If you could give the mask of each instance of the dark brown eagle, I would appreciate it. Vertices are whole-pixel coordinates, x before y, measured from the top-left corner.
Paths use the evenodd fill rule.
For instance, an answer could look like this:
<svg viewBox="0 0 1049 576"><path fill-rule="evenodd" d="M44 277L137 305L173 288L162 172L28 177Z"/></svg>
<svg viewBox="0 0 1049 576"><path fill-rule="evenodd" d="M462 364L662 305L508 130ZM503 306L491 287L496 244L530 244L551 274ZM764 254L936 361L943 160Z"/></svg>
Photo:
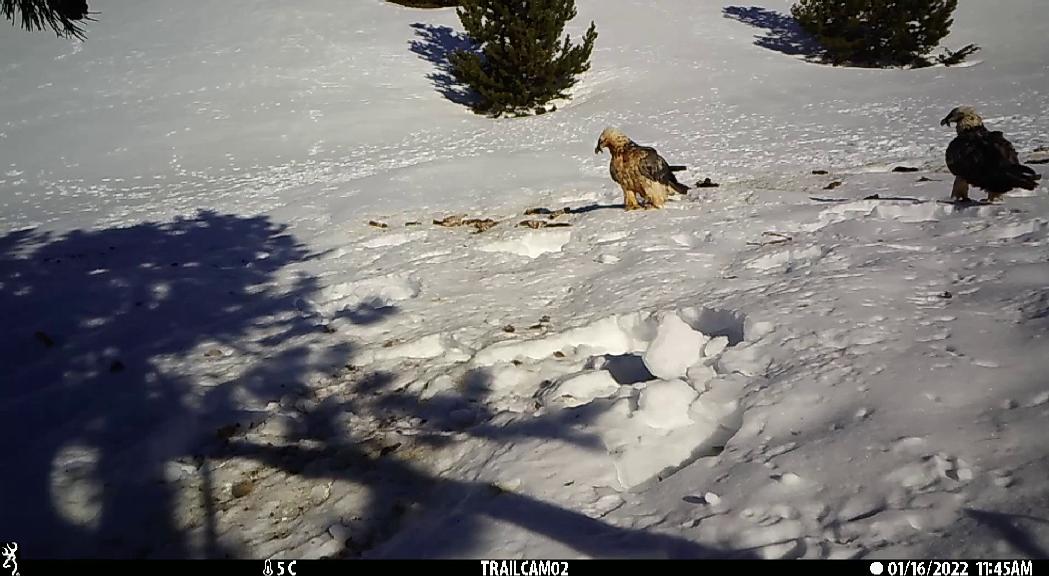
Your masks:
<svg viewBox="0 0 1049 576"><path fill-rule="evenodd" d="M646 201L649 208L662 208L668 196L675 194L686 194L689 188L676 180L674 172L686 169L681 166L671 166L654 148L638 145L616 128L606 128L600 136L594 153L600 153L605 147L611 152L610 171L611 177L623 189L625 210L634 210L640 208L638 197Z"/></svg>
<svg viewBox="0 0 1049 576"><path fill-rule="evenodd" d="M957 137L948 145L945 156L948 169L956 176L951 197L956 200L968 201L968 187L973 186L988 192L988 201L992 202L1002 195L1016 188L1034 190L1041 176L1031 168L1020 163L1016 150L1000 131L990 131L984 126L982 118L970 106L962 106L954 109L941 121L941 125L948 126L952 123L956 124Z"/></svg>

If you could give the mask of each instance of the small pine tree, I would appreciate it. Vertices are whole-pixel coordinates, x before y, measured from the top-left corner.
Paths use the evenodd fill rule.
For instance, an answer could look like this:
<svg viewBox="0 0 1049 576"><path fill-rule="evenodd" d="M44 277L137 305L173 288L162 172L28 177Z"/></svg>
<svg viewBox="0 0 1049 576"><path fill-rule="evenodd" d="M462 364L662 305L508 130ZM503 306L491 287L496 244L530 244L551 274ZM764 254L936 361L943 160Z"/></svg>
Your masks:
<svg viewBox="0 0 1049 576"><path fill-rule="evenodd" d="M49 27L60 36L69 36L84 39L84 30L76 23L87 18L88 14L87 0L0 0L0 13L10 21L15 22L17 12L23 28L28 31L42 30Z"/></svg>
<svg viewBox="0 0 1049 576"><path fill-rule="evenodd" d="M833 63L866 66L921 66L929 64L926 57L949 32L957 0L800 0L790 11L802 27L816 38L826 51L826 57Z"/></svg>
<svg viewBox="0 0 1049 576"><path fill-rule="evenodd" d="M457 13L467 33L481 52L457 51L449 56L454 75L476 92L479 101L473 106L476 112L496 116L507 114L522 115L534 111L540 113L546 112L545 105L556 98L568 98L566 91L577 83L576 76L590 69L589 60L597 35L593 21L579 45L573 45L569 37L561 38L566 23L577 15L574 0L463 0Z"/></svg>

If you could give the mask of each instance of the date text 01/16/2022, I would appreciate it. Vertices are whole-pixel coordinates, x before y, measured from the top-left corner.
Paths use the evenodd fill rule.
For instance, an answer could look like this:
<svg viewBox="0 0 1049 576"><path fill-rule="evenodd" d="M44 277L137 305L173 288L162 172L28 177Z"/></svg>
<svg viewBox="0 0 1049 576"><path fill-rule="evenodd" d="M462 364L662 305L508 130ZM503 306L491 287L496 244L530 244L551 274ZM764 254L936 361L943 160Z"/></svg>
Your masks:
<svg viewBox="0 0 1049 576"><path fill-rule="evenodd" d="M561 561L529 561L505 560L497 561L487 560L482 562L482 576L569 576L567 562Z"/></svg>
<svg viewBox="0 0 1049 576"><path fill-rule="evenodd" d="M1033 562L1029 560L1012 560L1000 561L888 561L883 565L879 562L874 562L870 567L871 574L878 576L884 573L887 576L1033 576Z"/></svg>

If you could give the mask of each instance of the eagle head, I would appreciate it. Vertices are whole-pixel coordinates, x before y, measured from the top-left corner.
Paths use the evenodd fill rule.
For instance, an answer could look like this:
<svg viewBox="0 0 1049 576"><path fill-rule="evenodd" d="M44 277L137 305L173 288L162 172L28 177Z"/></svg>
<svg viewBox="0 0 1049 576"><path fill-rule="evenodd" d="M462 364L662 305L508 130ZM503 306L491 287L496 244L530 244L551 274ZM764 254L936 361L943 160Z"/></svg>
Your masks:
<svg viewBox="0 0 1049 576"><path fill-rule="evenodd" d="M615 128L609 127L603 130L598 140L595 150L595 154L601 153L604 148L614 149L621 148L629 142L629 138L621 131Z"/></svg>
<svg viewBox="0 0 1049 576"><path fill-rule="evenodd" d="M952 123L956 123L958 131L979 126L983 124L982 120L973 107L967 106L960 106L955 108L946 116L941 121L941 126L948 126Z"/></svg>

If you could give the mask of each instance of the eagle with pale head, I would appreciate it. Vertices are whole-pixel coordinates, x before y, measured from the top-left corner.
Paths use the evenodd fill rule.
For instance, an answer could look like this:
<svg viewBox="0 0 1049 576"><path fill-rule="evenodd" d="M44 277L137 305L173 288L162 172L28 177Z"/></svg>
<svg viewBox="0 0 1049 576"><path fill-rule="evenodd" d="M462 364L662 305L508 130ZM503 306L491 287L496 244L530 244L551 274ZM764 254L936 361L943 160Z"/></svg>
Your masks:
<svg viewBox="0 0 1049 576"><path fill-rule="evenodd" d="M973 107L959 105L941 120L941 125L948 126L954 122L957 135L947 147L945 158L948 169L956 177L951 195L954 200L967 201L970 186L985 190L988 196L988 201L993 202L1002 195L1016 188L1034 190L1041 175L1020 162L1014 146L1006 139L1001 131L989 131Z"/></svg>
<svg viewBox="0 0 1049 576"><path fill-rule="evenodd" d="M674 194L686 194L689 188L676 180L674 172L686 169L681 166L671 166L654 148L640 145L634 142L621 131L615 128L606 128L601 134L594 152L599 155L606 148L611 152L610 171L611 177L622 189L624 197L624 207L627 211L641 208L638 198L646 202L646 208L659 209L663 207L668 197Z"/></svg>

